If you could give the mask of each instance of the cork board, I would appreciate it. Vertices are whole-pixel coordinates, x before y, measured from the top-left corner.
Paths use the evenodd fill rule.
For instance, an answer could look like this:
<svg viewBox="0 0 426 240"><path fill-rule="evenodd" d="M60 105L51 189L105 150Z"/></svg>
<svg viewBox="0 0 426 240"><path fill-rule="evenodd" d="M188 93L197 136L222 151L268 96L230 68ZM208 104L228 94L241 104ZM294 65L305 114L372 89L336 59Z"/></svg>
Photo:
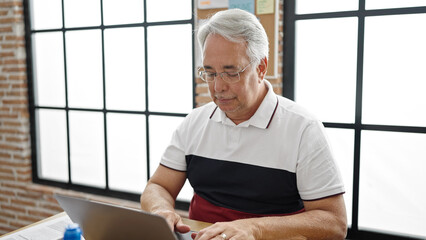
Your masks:
<svg viewBox="0 0 426 240"><path fill-rule="evenodd" d="M261 23L265 29L269 42L269 59L267 73L266 78L273 79L277 78L278 60L278 1L276 0L274 2L274 13L270 14L266 14L256 15ZM208 18L215 13L222 10L226 10L228 8L212 9L197 9L197 19L200 20ZM201 62L198 58L196 61L197 63ZM199 54L196 55L199 57Z"/></svg>

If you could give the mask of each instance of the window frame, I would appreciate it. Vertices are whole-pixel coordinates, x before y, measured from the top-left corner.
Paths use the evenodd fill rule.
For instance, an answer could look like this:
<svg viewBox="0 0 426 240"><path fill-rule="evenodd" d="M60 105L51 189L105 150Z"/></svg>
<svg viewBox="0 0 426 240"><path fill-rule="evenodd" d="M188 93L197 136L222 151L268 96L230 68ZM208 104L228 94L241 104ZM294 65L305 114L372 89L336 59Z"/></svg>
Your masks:
<svg viewBox="0 0 426 240"><path fill-rule="evenodd" d="M148 74L148 47L147 43L148 33L148 27L157 26L166 26L191 24L192 34L195 28L195 17L193 13L190 19L184 20L161 21L151 22L147 22L147 1L143 0L143 8L144 20L140 23L109 25L105 26L103 16L103 0L100 0L101 24L98 26L65 28L64 23L64 0L62 0L62 28L50 29L33 30L31 22L31 0L24 0L24 13L27 65L28 87L30 122L32 173L32 181L35 183L100 195L124 199L139 202L140 194L109 189L108 174L107 124L106 123L107 113L114 113L135 114L144 115L146 120L146 137L147 181L150 177L150 161L149 116L157 116L184 117L189 113L167 112L161 112L149 111ZM105 67L104 30L118 28L130 28L133 27L142 27L144 30L144 38L145 80L145 111L110 110L106 108L105 75ZM101 109L79 108L68 107L66 60L65 32L70 31L77 31L79 30L101 30L102 48L102 56L103 106ZM77 184L71 182L69 118L68 113L74 110L103 113L105 156L105 188L101 188ZM65 71L64 75L65 85L65 107L60 107L38 106L35 102L35 78L34 73L32 37L34 33L45 33L47 32L61 32L64 45L64 63ZM39 174L39 168L40 166L38 156L39 151L38 144L36 110L45 109L61 110L65 111L66 117L68 172L68 182L63 182L47 179L43 179ZM195 67L195 45L194 36L192 36L192 70L192 108L196 107L195 96L195 74L193 70ZM180 209L189 209L189 203L185 201L176 201L176 207ZM191 1L191 12L194 12L194 1Z"/></svg>
<svg viewBox="0 0 426 240"><path fill-rule="evenodd" d="M359 0L358 10L349 11L303 14L296 14L296 0L284 0L284 16L283 20L284 32L283 64L282 68L283 76L283 88L282 95L294 101L295 97L295 30L296 21L300 20L315 19L323 19L349 17L358 17L358 30L356 84L356 92L355 119L354 123L322 122L326 128L347 129L355 130L354 138L353 175L352 223L348 231L347 239L387 239L385 240L420 239L406 236L389 234L382 232L359 230L358 225L359 199L360 171L361 139L361 132L365 130L371 130L391 132L412 133L426 133L426 127L407 126L368 124L362 124L362 100L363 78L365 18L371 16L402 15L411 14L426 13L426 7L412 7L383 9L365 10L365 0Z"/></svg>

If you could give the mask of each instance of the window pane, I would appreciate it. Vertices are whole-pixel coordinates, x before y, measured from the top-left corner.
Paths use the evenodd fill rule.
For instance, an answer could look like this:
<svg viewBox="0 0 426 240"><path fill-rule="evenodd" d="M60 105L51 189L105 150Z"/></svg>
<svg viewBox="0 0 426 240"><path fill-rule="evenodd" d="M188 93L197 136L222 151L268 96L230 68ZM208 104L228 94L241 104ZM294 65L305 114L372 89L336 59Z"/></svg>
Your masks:
<svg viewBox="0 0 426 240"><path fill-rule="evenodd" d="M89 185L99 187L105 187L105 161L104 138L104 127L103 114L96 112L70 111L69 114L70 136L71 180L75 184Z"/></svg>
<svg viewBox="0 0 426 240"><path fill-rule="evenodd" d="M423 186L426 181L426 175L423 173L426 168L426 134L403 133L371 131L363 131L362 136L361 154L360 185L359 226L364 229L382 230L392 232L417 235L422 237L426 237L426 228L423 226L426 221L426 207L423 200L426 198L426 188Z"/></svg>
<svg viewBox="0 0 426 240"><path fill-rule="evenodd" d="M44 0L42 1L32 0L30 4L32 11L32 20L31 18L32 29L36 30L45 29L62 28L62 5L61 0Z"/></svg>
<svg viewBox="0 0 426 240"><path fill-rule="evenodd" d="M67 76L68 74L68 102L70 107L103 108L103 98L102 67L101 30L88 30L86 31L72 31L66 32Z"/></svg>
<svg viewBox="0 0 426 240"><path fill-rule="evenodd" d="M49 106L64 107L65 105L64 59L63 54L63 36L61 32L53 32L51 33L37 33L33 35L33 41L34 49L33 47L34 71L34 85L36 104L43 106Z"/></svg>
<svg viewBox="0 0 426 240"><path fill-rule="evenodd" d="M159 165L163 153L170 142L174 131L178 126L184 119L183 117L174 117L162 116L150 115L149 118L150 134L149 138L150 144L150 169L151 177Z"/></svg>
<svg viewBox="0 0 426 240"><path fill-rule="evenodd" d="M146 134L145 115L128 114L123 114L107 113L107 120L108 167L109 185L110 188L122 191L127 191L135 193L141 193L147 181L146 145Z"/></svg>
<svg viewBox="0 0 426 240"><path fill-rule="evenodd" d="M363 87L363 123L376 124L401 125L426 126L426 96L423 91L426 89L426 43L426 31L424 31L424 24L426 21L426 14L410 14L406 15L398 15L374 17L366 17L365 28L364 80Z"/></svg>
<svg viewBox="0 0 426 240"><path fill-rule="evenodd" d="M426 0L366 0L366 9L377 9L394 8L413 7L417 7L426 6Z"/></svg>
<svg viewBox="0 0 426 240"><path fill-rule="evenodd" d="M188 180L187 179L183 187L177 197L177 200L190 202L191 201L194 194L194 193L193 189Z"/></svg>
<svg viewBox="0 0 426 240"><path fill-rule="evenodd" d="M149 69L148 73L149 77L148 81L149 91L149 111L179 112L184 113L189 112L192 108L192 79L193 75L192 62L192 31L190 23L185 25L157 26L148 28L148 53Z"/></svg>
<svg viewBox="0 0 426 240"><path fill-rule="evenodd" d="M358 0L344 0L346 1L338 0L320 0L322 1L314 0L296 0L296 14L320 13L326 12L349 11L354 10L358 10L358 4L359 6Z"/></svg>
<svg viewBox="0 0 426 240"><path fill-rule="evenodd" d="M144 28L136 28L108 29L104 31L105 43L105 55L106 103L108 109L129 110L136 110L141 111L145 110L145 97L144 44Z"/></svg>
<svg viewBox="0 0 426 240"><path fill-rule="evenodd" d="M159 165L163 153L170 142L172 135L174 131L183 120L185 118L179 117L170 117L150 115L149 119L150 131L150 172L152 176ZM177 198L179 200L186 201L190 201L194 191L187 180L184 186Z"/></svg>
<svg viewBox="0 0 426 240"><path fill-rule="evenodd" d="M101 17L100 0L64 0L64 7L65 27L68 28L75 27L96 26L100 26L101 22Z"/></svg>
<svg viewBox="0 0 426 240"><path fill-rule="evenodd" d="M140 23L144 21L143 0L119 0L121 1L113 0L103 0L103 10L104 24L107 25L121 24L136 23Z"/></svg>
<svg viewBox="0 0 426 240"><path fill-rule="evenodd" d="M295 67L295 100L306 107L316 115L323 121L328 122L346 122L350 123L354 122L355 104L356 72L357 52L357 18L342 18L296 21L296 47L295 52L296 56Z"/></svg>
<svg viewBox="0 0 426 240"><path fill-rule="evenodd" d="M39 161L38 164L39 177L42 178L65 182L68 182L68 161L66 123L66 118L65 111L57 110L50 110L40 109L36 111L38 126L37 130L38 140L38 148L39 152L38 157Z"/></svg>
<svg viewBox="0 0 426 240"><path fill-rule="evenodd" d="M156 0L147 0L147 21L150 22L162 21L181 20L186 20L192 18L192 6L193 2L190 0L178 0L180 1L172 0L164 0L160 1Z"/></svg>
<svg viewBox="0 0 426 240"><path fill-rule="evenodd" d="M354 151L354 130L344 129L326 128L326 132L329 137L337 163L340 169L341 174L344 181L345 187L345 192L344 197L346 206L347 214L348 225L351 226L352 214L353 180Z"/></svg>

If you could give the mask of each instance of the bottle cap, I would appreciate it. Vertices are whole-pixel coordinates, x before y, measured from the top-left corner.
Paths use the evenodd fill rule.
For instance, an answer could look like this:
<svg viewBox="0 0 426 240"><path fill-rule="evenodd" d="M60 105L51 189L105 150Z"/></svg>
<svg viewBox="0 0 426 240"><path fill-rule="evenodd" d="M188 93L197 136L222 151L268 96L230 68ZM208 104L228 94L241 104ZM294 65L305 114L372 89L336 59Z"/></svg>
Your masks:
<svg viewBox="0 0 426 240"><path fill-rule="evenodd" d="M74 223L67 225L67 226L65 230L63 240L81 240L82 232L78 224Z"/></svg>
<svg viewBox="0 0 426 240"><path fill-rule="evenodd" d="M75 223L70 223L72 224L68 224L66 228L67 229L74 229L79 228L79 224Z"/></svg>

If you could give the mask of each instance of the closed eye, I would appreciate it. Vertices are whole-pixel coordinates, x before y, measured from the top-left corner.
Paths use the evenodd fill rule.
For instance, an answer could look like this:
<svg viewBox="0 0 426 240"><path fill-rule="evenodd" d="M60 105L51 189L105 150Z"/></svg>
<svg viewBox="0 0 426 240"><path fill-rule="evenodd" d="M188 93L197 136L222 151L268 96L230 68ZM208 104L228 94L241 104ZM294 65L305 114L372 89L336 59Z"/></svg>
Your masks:
<svg viewBox="0 0 426 240"><path fill-rule="evenodd" d="M225 73L230 77L236 77L240 74L237 72L223 72Z"/></svg>
<svg viewBox="0 0 426 240"><path fill-rule="evenodd" d="M216 75L216 73L214 72L205 72L206 76L211 77L215 77Z"/></svg>

